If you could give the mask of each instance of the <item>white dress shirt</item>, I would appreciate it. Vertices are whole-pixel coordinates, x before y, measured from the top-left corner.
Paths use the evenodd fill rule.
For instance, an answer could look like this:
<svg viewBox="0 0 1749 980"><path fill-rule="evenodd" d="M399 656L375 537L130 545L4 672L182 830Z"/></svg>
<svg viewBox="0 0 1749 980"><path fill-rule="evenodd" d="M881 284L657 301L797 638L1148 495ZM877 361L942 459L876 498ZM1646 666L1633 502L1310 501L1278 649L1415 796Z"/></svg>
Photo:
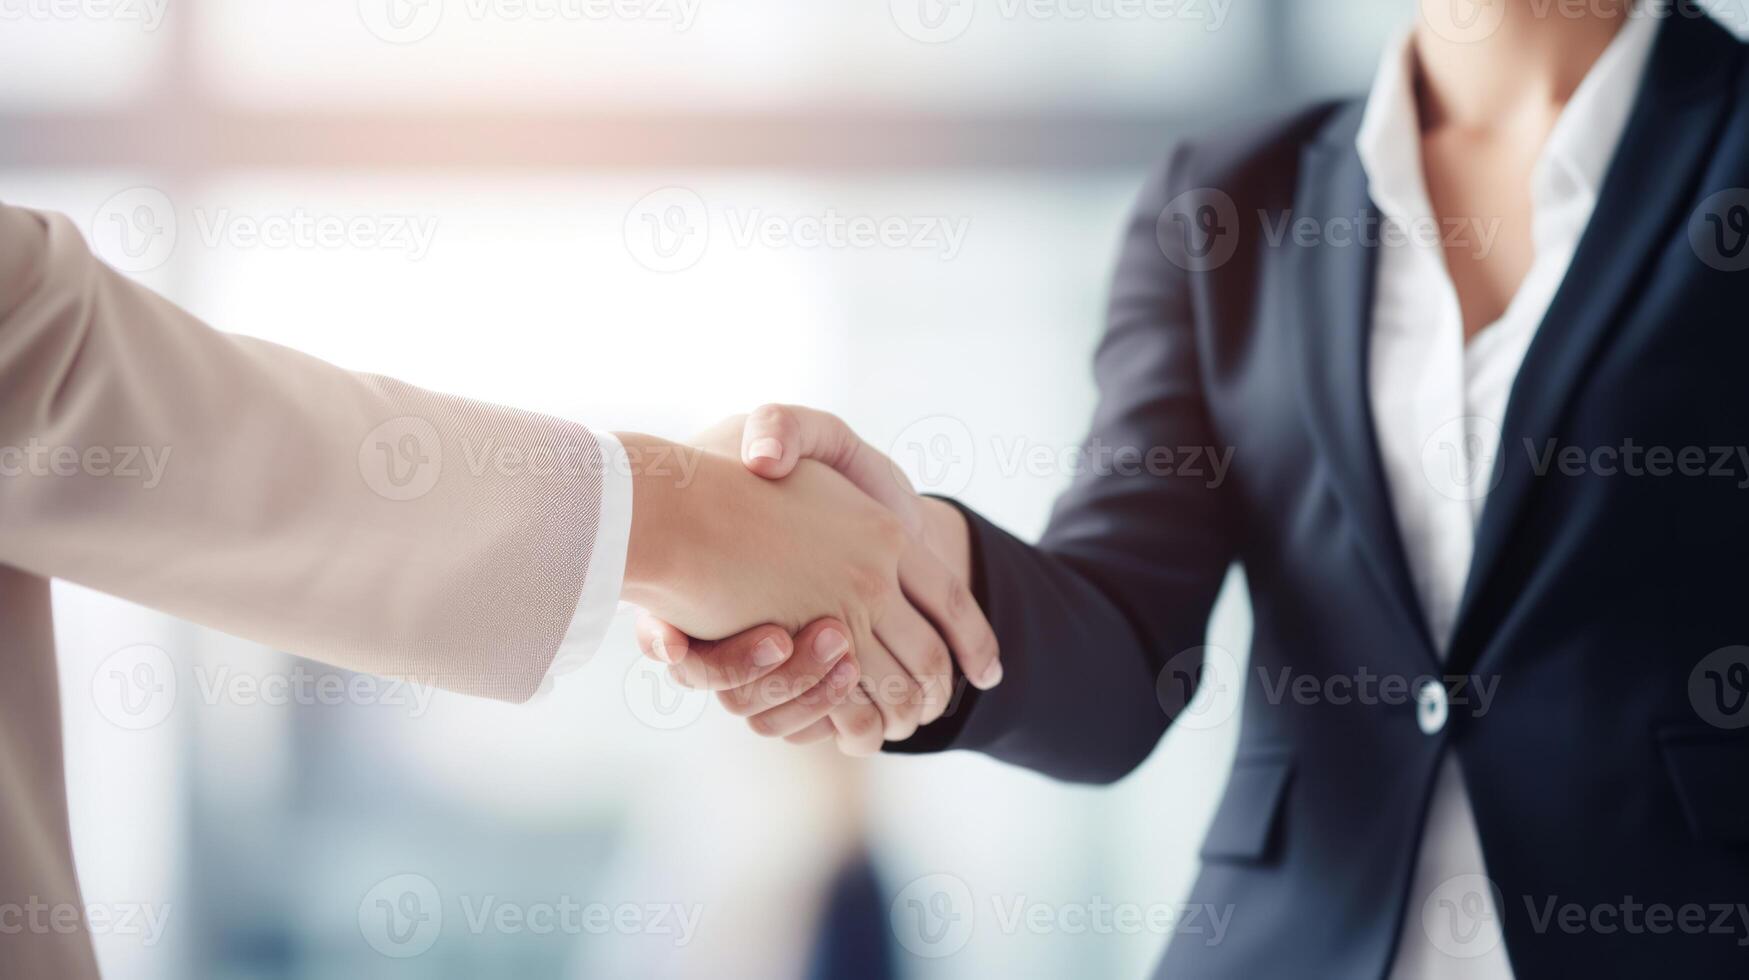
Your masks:
<svg viewBox="0 0 1749 980"><path fill-rule="evenodd" d="M1491 486L1508 396L1529 345L1567 271L1624 128L1656 35L1656 19L1635 15L1597 61L1562 112L1532 173L1534 262L1504 314L1466 344L1459 302L1439 244L1423 235L1406 234L1379 250L1372 318L1368 393L1385 476L1416 593L1440 655L1444 657L1469 569L1479 516ZM1473 813L1456 759L1447 756L1432 799L1391 976L1403 980L1498 980L1512 977L1493 895L1480 888L1486 932L1464 943L1439 934L1439 917L1424 922L1424 906L1451 891L1454 878L1464 894L1487 874ZM1387 51L1371 91L1357 142L1373 201L1386 221L1412 233L1424 228L1451 229L1433 216L1422 168L1410 37L1406 33ZM1483 228L1467 227L1463 241L1478 249L1491 245L1485 218Z"/></svg>

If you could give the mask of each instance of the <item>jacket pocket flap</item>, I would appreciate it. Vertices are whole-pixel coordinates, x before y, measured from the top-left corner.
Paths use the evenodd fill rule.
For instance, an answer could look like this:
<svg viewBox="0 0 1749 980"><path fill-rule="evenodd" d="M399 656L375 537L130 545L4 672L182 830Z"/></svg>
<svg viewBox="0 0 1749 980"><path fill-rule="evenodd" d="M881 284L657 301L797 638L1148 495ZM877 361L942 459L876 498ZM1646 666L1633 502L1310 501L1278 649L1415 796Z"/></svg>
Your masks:
<svg viewBox="0 0 1749 980"><path fill-rule="evenodd" d="M1749 733L1703 732L1691 730L1664 730L1659 736L1663 757L1691 830L1698 839L1733 844L1749 844Z"/></svg>
<svg viewBox="0 0 1749 980"><path fill-rule="evenodd" d="M1268 853L1292 769L1292 756L1285 750L1247 751L1242 749L1235 762L1220 804L1202 846L1201 855L1206 860L1259 861Z"/></svg>

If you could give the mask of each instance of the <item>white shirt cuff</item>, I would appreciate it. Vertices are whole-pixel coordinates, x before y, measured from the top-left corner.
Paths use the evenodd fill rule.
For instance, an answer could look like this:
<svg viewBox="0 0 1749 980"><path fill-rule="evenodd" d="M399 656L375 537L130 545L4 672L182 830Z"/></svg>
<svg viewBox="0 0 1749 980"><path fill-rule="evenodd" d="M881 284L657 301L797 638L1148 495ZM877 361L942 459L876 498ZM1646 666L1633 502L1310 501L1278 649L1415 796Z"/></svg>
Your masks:
<svg viewBox="0 0 1749 980"><path fill-rule="evenodd" d="M628 459L621 443L610 433L594 432L600 451L602 478L599 515L594 543L583 586L570 626L546 675L547 682L579 667L595 654L617 612L629 546L633 501L632 479Z"/></svg>

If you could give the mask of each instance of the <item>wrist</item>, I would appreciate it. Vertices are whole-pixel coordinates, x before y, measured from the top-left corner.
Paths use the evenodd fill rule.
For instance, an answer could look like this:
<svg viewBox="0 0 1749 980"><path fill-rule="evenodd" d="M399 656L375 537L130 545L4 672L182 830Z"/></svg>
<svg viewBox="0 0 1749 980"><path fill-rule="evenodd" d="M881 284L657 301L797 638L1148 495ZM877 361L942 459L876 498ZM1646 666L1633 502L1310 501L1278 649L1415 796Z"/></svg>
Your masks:
<svg viewBox="0 0 1749 980"><path fill-rule="evenodd" d="M622 591L624 600L648 608L660 608L661 600L680 565L682 547L687 535L687 516L683 492L688 448L653 436L634 433L615 433L623 447L631 477L633 500L631 526Z"/></svg>
<svg viewBox="0 0 1749 980"><path fill-rule="evenodd" d="M925 546L964 583L971 580L971 558L970 527L965 515L957 506L941 498L923 497L921 510L924 524L922 535Z"/></svg>

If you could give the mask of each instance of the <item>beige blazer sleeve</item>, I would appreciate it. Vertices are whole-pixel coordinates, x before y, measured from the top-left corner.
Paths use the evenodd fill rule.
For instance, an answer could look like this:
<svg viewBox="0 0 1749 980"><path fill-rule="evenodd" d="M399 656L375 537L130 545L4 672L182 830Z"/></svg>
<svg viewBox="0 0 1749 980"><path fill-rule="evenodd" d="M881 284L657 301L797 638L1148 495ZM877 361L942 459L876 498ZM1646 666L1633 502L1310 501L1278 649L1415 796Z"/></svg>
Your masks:
<svg viewBox="0 0 1749 980"><path fill-rule="evenodd" d="M350 372L274 344L221 333L97 261L67 219L0 205L0 565L86 585L244 638L352 670L418 678L459 692L522 700L535 693L576 611L600 518L601 448L588 430L568 422L417 389L387 378Z"/></svg>

